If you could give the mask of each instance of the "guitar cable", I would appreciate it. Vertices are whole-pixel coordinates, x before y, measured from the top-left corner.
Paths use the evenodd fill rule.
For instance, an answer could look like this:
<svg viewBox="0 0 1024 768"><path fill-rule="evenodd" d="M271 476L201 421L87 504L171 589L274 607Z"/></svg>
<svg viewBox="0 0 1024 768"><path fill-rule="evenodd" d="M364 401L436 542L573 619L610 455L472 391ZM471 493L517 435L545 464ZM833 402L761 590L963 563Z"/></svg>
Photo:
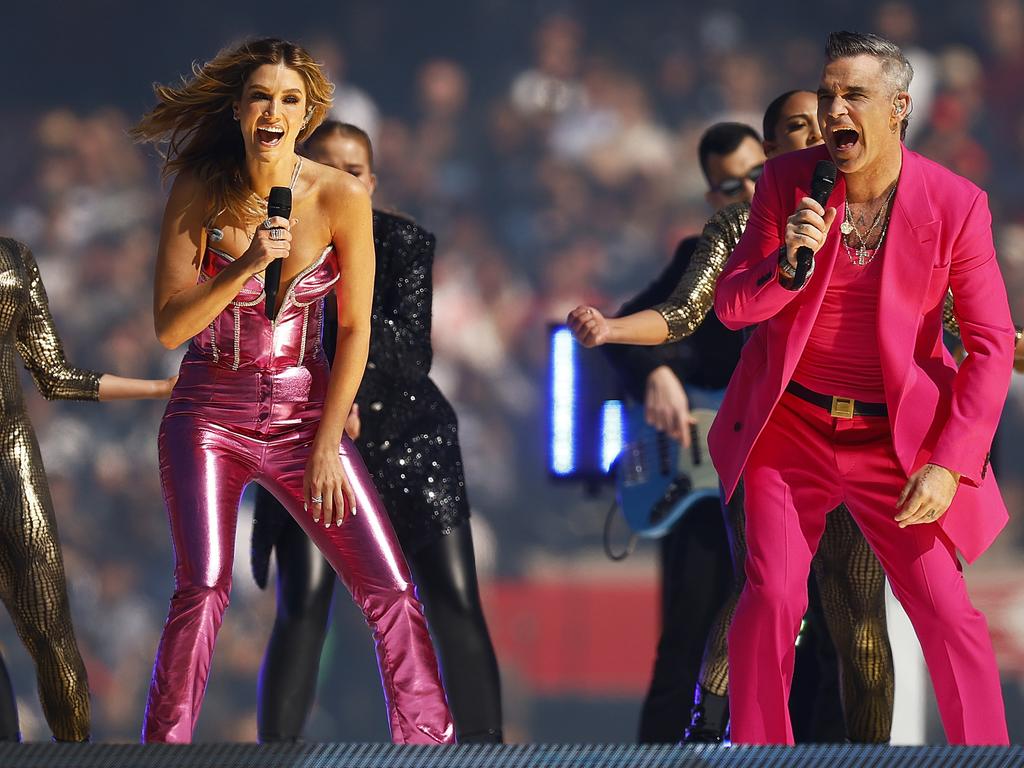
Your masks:
<svg viewBox="0 0 1024 768"><path fill-rule="evenodd" d="M624 549L617 553L612 550L611 537L611 531L613 520L618 516L619 506L618 500L614 499L606 515L603 531L603 545L606 556L611 560L616 562L624 560L635 550L638 539L638 534L632 533Z"/></svg>

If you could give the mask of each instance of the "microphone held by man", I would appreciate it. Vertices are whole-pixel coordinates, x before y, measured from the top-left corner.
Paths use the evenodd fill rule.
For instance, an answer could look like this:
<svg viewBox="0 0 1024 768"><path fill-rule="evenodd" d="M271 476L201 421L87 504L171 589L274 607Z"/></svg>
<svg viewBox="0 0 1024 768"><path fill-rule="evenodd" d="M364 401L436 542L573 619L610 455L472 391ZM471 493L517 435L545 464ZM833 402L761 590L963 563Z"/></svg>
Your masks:
<svg viewBox="0 0 1024 768"><path fill-rule="evenodd" d="M787 220L785 246L781 249L779 262L784 286L791 290L801 290L813 271L813 256L823 246L829 230L836 216L836 208L825 208L837 178L837 169L834 163L824 160L817 163L811 184L811 196L802 198L798 210Z"/></svg>

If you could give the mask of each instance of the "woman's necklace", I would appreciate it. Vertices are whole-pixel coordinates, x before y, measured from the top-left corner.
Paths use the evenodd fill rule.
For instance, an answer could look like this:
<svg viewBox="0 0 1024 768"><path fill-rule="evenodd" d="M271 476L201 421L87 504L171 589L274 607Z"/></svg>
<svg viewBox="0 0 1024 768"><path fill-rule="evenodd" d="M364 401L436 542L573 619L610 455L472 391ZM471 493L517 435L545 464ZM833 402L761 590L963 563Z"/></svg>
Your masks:
<svg viewBox="0 0 1024 768"><path fill-rule="evenodd" d="M251 192L249 197L250 211L246 212L256 214L257 226L250 235L255 237L255 230L267 217L267 200L259 196L255 192ZM302 157L297 155L288 189L293 190L299 175L302 165Z"/></svg>
<svg viewBox="0 0 1024 768"><path fill-rule="evenodd" d="M255 235L255 230L267 219L267 200L259 197L255 192L251 192L245 203L243 227L251 240ZM206 228L211 242L216 242L222 240L224 236L223 230L214 226L214 222L225 212L226 208L223 208L210 218ZM302 166L302 156L296 156L296 161L288 188L293 190ZM246 224L250 221L256 221L255 225L251 232Z"/></svg>
<svg viewBox="0 0 1024 768"><path fill-rule="evenodd" d="M860 244L855 248L851 247L844 236L843 245L852 264L861 267L865 266L873 260L885 237L889 222L888 210L896 190L896 183L894 183L883 205L879 210L866 234L862 234L853 222L849 203L846 204L844 220L839 229L845 237L855 233ZM869 249L867 245L870 241L875 230L884 217L884 223L875 249Z"/></svg>

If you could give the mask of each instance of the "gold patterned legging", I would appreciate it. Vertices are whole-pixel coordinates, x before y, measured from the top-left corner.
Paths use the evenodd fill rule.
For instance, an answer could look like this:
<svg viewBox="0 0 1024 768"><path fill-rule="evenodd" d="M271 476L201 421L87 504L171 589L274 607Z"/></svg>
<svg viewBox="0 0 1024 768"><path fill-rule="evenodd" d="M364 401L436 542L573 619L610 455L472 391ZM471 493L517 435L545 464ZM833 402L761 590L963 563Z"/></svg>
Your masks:
<svg viewBox="0 0 1024 768"><path fill-rule="evenodd" d="M77 646L72 626L63 564L52 503L35 437L27 419L9 416L0 420L0 597L7 608L17 632L33 659L36 667L39 694L45 716L53 734L57 740L80 741L89 738L90 706L86 670Z"/></svg>
<svg viewBox="0 0 1024 768"><path fill-rule="evenodd" d="M885 576L879 562L845 506L840 506L828 515L825 530L812 565L819 589L826 622L837 652L840 667L842 700L848 738L853 742L880 743L889 741L893 711L894 681L893 661L887 631L884 594ZM728 688L727 634L738 599L745 583L744 564L746 556L744 491L742 482L727 505L726 524L733 564L735 584L732 594L720 611L707 640L699 678L700 685L710 693L725 696Z"/></svg>

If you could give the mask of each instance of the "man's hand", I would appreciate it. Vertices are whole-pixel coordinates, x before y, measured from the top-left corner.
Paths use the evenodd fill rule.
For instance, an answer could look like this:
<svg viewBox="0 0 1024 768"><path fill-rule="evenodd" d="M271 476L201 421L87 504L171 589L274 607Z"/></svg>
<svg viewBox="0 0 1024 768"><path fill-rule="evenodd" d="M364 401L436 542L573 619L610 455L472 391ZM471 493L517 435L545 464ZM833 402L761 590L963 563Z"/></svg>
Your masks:
<svg viewBox="0 0 1024 768"><path fill-rule="evenodd" d="M787 259L791 267L797 268L796 251L803 246L810 248L813 253L817 253L824 244L830 228L836 217L837 209L832 207L825 209L809 196L801 199L800 206L793 215L788 218L785 233L785 242L787 249Z"/></svg>
<svg viewBox="0 0 1024 768"><path fill-rule="evenodd" d="M599 310L593 307L581 305L570 312L567 318L567 324L577 341L585 347L590 348L608 343L610 334L609 323Z"/></svg>
<svg viewBox="0 0 1024 768"><path fill-rule="evenodd" d="M681 382L669 366L662 365L652 371L647 377L645 399L645 419L651 426L678 441L686 448L691 447L691 425L697 423L690 413L688 398Z"/></svg>
<svg viewBox="0 0 1024 768"><path fill-rule="evenodd" d="M935 464L926 464L911 476L901 492L896 505L901 511L895 518L901 529L911 525L931 523L937 521L947 510L954 497L960 478L959 474Z"/></svg>

